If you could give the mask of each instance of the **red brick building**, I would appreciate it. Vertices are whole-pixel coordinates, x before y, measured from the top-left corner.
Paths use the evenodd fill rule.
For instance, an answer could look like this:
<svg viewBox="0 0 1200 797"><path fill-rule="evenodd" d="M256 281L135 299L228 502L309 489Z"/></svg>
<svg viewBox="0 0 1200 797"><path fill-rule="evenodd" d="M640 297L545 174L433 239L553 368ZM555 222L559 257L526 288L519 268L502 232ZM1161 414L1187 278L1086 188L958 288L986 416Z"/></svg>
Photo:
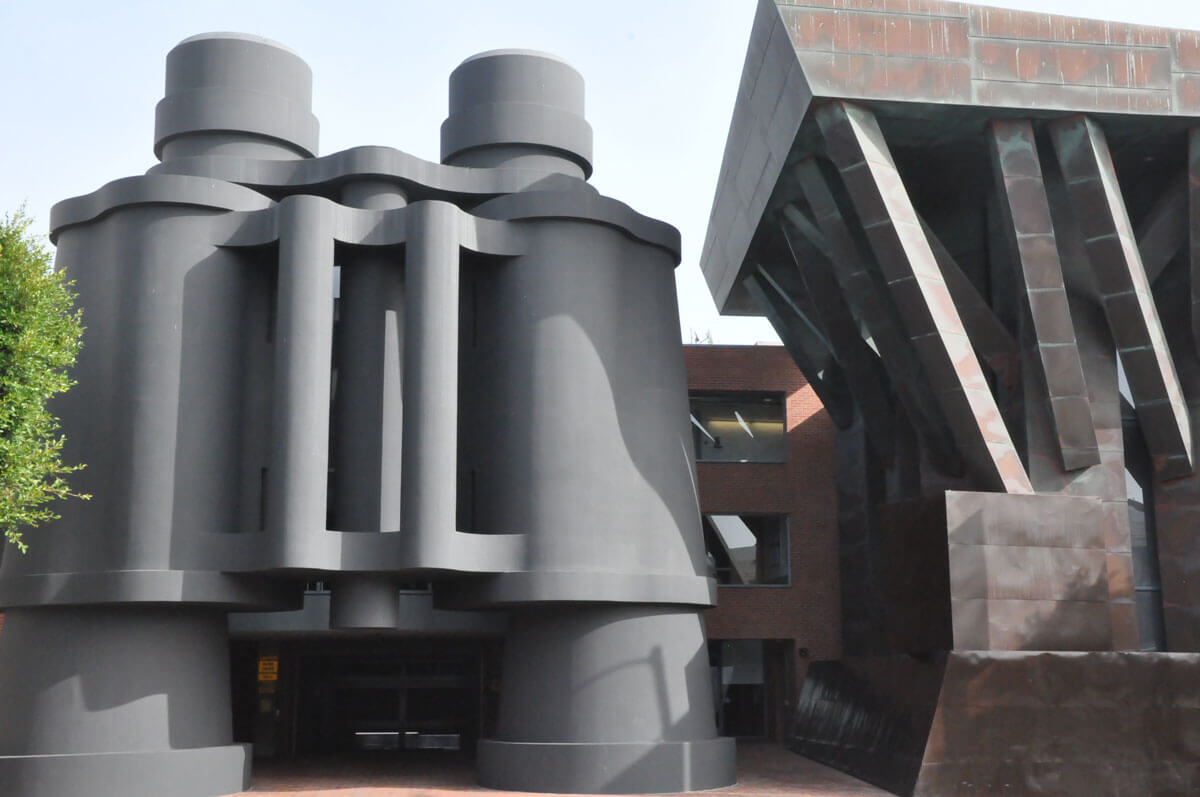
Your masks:
<svg viewBox="0 0 1200 797"><path fill-rule="evenodd" d="M780 516L786 529L788 576L784 583L755 585L721 585L716 608L706 613L713 667L722 667L721 654L731 649L729 643L763 642L761 653L762 691L752 696L746 684L735 684L733 699L755 703L735 708L738 718L723 717L725 733L781 738L809 660L833 659L841 656L836 490L834 482L834 424L783 346L685 346L689 390L693 400L708 398L779 399L785 441L781 451L763 461L710 461L701 445L697 450L700 500L712 549L710 519L712 515ZM762 699L762 733L757 733L746 714L757 709L757 700Z"/></svg>

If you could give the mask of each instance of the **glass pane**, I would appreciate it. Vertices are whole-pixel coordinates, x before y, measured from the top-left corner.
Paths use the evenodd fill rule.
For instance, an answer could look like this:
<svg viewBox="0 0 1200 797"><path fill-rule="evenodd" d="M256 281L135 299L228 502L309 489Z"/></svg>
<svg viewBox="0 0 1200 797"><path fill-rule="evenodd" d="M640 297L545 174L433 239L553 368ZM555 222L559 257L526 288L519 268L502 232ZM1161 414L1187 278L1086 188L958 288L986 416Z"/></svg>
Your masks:
<svg viewBox="0 0 1200 797"><path fill-rule="evenodd" d="M778 395L693 395L690 399L692 428L697 460L721 462L783 462L786 457L786 443L783 398Z"/></svg>
<svg viewBox="0 0 1200 797"><path fill-rule="evenodd" d="M736 515L710 514L704 516L704 529L711 576L717 579L719 584L734 585L772 584L785 585L789 583L788 548L785 520L782 515Z"/></svg>

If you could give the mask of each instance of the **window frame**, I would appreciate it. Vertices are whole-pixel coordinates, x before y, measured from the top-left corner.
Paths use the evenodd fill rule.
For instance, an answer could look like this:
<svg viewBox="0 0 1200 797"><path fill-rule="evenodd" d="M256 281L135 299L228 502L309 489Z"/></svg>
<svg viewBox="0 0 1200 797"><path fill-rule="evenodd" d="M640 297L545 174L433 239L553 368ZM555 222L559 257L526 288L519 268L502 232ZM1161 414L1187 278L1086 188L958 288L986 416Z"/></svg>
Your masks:
<svg viewBox="0 0 1200 797"><path fill-rule="evenodd" d="M736 515L740 517L749 517L758 518L763 517L778 518L780 522L780 534L783 550L781 555L786 566L786 580L781 583L752 583L746 584L722 583L714 574L718 589L732 588L737 589L760 588L789 588L793 586L792 572L790 526L791 514L783 512L753 511L725 511L701 510L702 533L704 533L703 524L712 522L707 518L712 515ZM705 548L706 560L709 553L707 541L705 539Z"/></svg>
<svg viewBox="0 0 1200 797"><path fill-rule="evenodd" d="M693 437L693 454L697 464L786 464L789 458L788 443L788 395L785 391L771 390L718 390L688 389L689 411L689 423ZM701 446L696 440L698 420L691 404L695 399L750 403L770 399L778 402L782 427L780 438L780 458L727 460L701 458L700 453Z"/></svg>

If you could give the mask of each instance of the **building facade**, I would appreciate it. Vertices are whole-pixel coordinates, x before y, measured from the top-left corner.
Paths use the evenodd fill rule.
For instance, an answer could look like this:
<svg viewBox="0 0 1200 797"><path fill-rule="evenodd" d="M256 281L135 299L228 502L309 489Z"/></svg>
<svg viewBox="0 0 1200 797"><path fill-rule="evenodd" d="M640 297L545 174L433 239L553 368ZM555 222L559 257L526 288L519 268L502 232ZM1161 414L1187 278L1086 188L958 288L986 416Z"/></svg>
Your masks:
<svg viewBox="0 0 1200 797"><path fill-rule="evenodd" d="M705 612L715 721L722 736L786 741L809 662L841 658L836 492L832 477L835 428L816 395L783 347L692 345L683 347L692 417L714 432L720 429L712 403L733 408L767 402L753 429L769 450L724 459L705 453L706 436L693 424L700 501L711 571L717 578L717 605ZM281 759L367 750L473 750L480 740L496 733L507 617L500 612L438 610L429 581L398 585L398 618L391 628L358 633L331 626L332 581L306 581L301 608L291 611L234 613L229 616L233 741L252 745L256 759ZM756 577L730 578L715 562L728 551L714 535L713 516L771 520L774 532L786 534L787 569L761 584Z"/></svg>
<svg viewBox="0 0 1200 797"><path fill-rule="evenodd" d="M221 33L187 38L167 54L166 95L156 109L154 168L54 206L50 220L58 267L73 276L87 324L74 389L55 407L67 438L64 459L88 464L75 483L92 501L69 503L23 556L9 552L0 563L0 607L7 609L0 644L0 793L16 795L220 794L248 786L251 746L234 741L228 614L276 612L302 629L319 613L325 630L349 639L340 663L315 643L293 659L256 649L248 701L265 753L297 743L278 734L277 714L314 718L319 746L342 697L317 685L350 686L365 713L340 729L377 744L401 710L421 720L451 704L469 714L470 651L442 644L383 663L370 638L398 631L485 630L504 639L492 724L475 746L479 780L496 788L562 792L662 792L719 787L735 781L734 740L718 736L702 613L716 598L703 547L673 272L679 261L679 232L591 189L591 129L583 116L583 78L560 58L526 51L496 51L469 58L452 73L440 164L385 147L362 147L319 157L309 69L292 50L259 37ZM394 696L393 715L373 715L372 689ZM279 684L315 684L283 705ZM324 600L305 600L305 584L329 584Z"/></svg>
<svg viewBox="0 0 1200 797"><path fill-rule="evenodd" d="M900 793L1191 793L1200 788L1194 727L1198 684L1195 425L1199 405L1196 281L1200 266L1200 34L942 2L762 1L758 7L701 263L720 309L767 316L837 425L836 464L842 659L810 666L798 703L793 743L798 750Z"/></svg>
<svg viewBox="0 0 1200 797"><path fill-rule="evenodd" d="M840 636L835 491L832 476L834 428L815 395L784 349L777 346L684 346L698 467L699 499L710 571L717 579L717 605L705 612L715 722L723 736L784 741L809 662L840 658ZM231 614L234 739L253 744L256 757L286 758L361 749L471 749L494 733L499 715L507 617L501 612L448 611L435 608L435 594L428 582L407 583L399 592L400 616L392 628L357 635L331 626L331 583L308 582L302 609L289 612ZM740 532L739 520L758 538L751 543L758 560L742 559L742 577L729 564L729 550L740 546L724 543L716 523ZM701 427L722 438L722 449L736 451L736 458L714 458ZM766 450L755 454L735 439L763 441ZM782 568L770 558L781 549L787 561ZM745 405L768 408L753 419ZM735 422L734 411L748 420L745 430Z"/></svg>
<svg viewBox="0 0 1200 797"><path fill-rule="evenodd" d="M722 730L731 735L784 739L809 661L840 659L841 639L836 490L833 478L834 427L813 390L782 346L685 346L685 358L695 419L713 399L732 408L765 400L779 400L769 406L780 422L784 445L733 461L712 457L710 439L696 431L700 503L705 519L707 550L716 557L725 549L714 533L713 516L744 516L752 522L768 520L786 534L787 576L757 586L728 582L742 580L718 576L718 605L705 614L714 668L722 668L722 656L739 662L738 653L751 658L751 676L761 676L760 684L723 684L718 699ZM742 681L742 674L722 671L718 676ZM730 423L733 434L746 433Z"/></svg>

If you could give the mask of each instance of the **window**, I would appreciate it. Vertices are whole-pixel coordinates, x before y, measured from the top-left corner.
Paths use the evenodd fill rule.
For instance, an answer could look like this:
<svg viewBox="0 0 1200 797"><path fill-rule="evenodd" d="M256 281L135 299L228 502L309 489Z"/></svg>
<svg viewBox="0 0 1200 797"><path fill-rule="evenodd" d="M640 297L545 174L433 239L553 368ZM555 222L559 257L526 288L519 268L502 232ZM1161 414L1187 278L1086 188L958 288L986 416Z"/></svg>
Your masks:
<svg viewBox="0 0 1200 797"><path fill-rule="evenodd" d="M783 395L778 394L693 394L690 398L691 421L697 462L783 462L786 458L786 439Z"/></svg>
<svg viewBox="0 0 1200 797"><path fill-rule="evenodd" d="M706 514L703 518L705 540L711 574L721 585L788 585L790 580L788 539L786 518L781 515Z"/></svg>

